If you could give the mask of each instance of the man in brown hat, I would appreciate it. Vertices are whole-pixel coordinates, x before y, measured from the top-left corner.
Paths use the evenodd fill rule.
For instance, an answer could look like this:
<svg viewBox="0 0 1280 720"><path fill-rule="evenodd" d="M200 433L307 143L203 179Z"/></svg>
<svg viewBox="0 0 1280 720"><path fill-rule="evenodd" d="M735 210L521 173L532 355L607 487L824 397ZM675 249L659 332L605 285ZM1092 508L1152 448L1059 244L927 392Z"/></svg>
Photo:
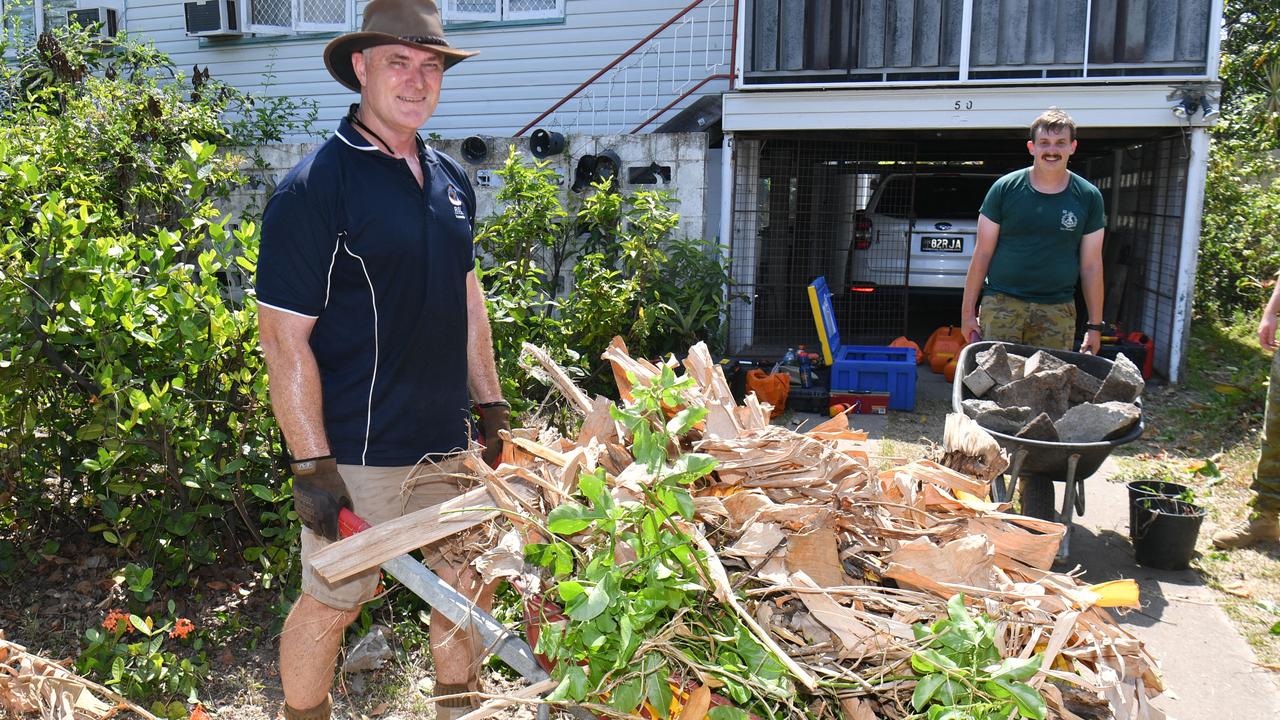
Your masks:
<svg viewBox="0 0 1280 720"><path fill-rule="evenodd" d="M373 0L365 7L362 30L336 38L325 48L325 64L338 81L361 95L332 138L302 161L282 180L265 209L256 288L261 342L268 367L271 402L292 456L294 507L302 523L302 595L289 613L281 637L280 672L287 720L329 718L331 709L329 690L344 631L376 591L377 569L340 583L327 583L312 570L308 558L338 537L338 512L345 506L375 524L456 496L469 481L461 460L469 445L470 403L479 406L484 461L492 463L500 453L499 431L508 427L509 407L501 396L484 297L474 272L473 231L476 197L459 163L425 145L417 133L437 107L444 70L474 53L449 47L433 0ZM478 643L433 612L430 636L439 698L437 717L454 718L473 708L480 654ZM443 579L487 608L492 597L472 568L442 547L424 548L429 563Z"/></svg>

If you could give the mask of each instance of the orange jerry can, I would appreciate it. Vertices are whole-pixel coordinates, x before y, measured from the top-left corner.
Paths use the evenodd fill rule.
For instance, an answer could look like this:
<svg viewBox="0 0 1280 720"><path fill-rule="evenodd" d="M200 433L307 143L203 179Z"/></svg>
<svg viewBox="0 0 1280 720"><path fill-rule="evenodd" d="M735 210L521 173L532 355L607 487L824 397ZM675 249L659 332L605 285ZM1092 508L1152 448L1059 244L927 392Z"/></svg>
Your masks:
<svg viewBox="0 0 1280 720"><path fill-rule="evenodd" d="M937 329L933 332L926 343L924 354L929 359L931 369L935 372L943 372L947 361L952 357L958 356L961 350L967 343L964 338L960 327L950 326L945 326ZM934 360L936 355L950 355L946 360L938 361Z"/></svg>
<svg viewBox="0 0 1280 720"><path fill-rule="evenodd" d="M924 355L917 343L908 339L904 336L900 336L888 344L892 347L902 347L914 349L915 353L916 363L921 365L924 361Z"/></svg>

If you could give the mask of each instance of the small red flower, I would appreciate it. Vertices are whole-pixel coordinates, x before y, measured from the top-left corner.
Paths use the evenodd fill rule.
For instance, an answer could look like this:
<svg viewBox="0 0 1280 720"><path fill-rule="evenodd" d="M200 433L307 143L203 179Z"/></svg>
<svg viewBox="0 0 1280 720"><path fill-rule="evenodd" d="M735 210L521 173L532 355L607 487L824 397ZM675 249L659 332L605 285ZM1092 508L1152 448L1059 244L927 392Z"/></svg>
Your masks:
<svg viewBox="0 0 1280 720"><path fill-rule="evenodd" d="M176 622L174 627L169 633L170 638L184 639L196 628L191 620L184 618L179 618Z"/></svg>
<svg viewBox="0 0 1280 720"><path fill-rule="evenodd" d="M127 614L118 609L111 609L102 623L102 627L110 631L123 633L132 632L132 627Z"/></svg>

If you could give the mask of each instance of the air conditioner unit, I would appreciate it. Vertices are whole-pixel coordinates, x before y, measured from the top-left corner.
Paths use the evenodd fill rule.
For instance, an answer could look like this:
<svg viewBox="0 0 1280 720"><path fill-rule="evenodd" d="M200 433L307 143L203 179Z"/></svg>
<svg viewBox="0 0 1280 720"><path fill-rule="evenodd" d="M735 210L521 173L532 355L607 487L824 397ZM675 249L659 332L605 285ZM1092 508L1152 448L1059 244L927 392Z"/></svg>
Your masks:
<svg viewBox="0 0 1280 720"><path fill-rule="evenodd" d="M109 8L94 7L69 10L67 12L68 23L87 28L97 25L97 33L103 37L114 37L118 34L117 15L116 10Z"/></svg>
<svg viewBox="0 0 1280 720"><path fill-rule="evenodd" d="M196 37L229 37L243 35L240 25L236 0L196 0L184 3L186 35Z"/></svg>

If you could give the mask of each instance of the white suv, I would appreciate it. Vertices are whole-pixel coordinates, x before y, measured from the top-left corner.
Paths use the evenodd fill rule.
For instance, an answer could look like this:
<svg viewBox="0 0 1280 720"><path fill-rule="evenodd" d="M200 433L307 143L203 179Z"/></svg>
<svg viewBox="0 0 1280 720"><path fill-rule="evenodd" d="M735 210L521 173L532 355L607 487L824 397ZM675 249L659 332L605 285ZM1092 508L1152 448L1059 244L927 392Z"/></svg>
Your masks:
<svg viewBox="0 0 1280 720"><path fill-rule="evenodd" d="M856 213L849 255L848 284L854 289L868 290L883 286L902 286L904 279L909 288L963 289L966 272L975 248L979 209L989 189L999 176L994 174L920 173L888 175L881 181L871 197L865 210ZM911 184L914 176L914 194Z"/></svg>

